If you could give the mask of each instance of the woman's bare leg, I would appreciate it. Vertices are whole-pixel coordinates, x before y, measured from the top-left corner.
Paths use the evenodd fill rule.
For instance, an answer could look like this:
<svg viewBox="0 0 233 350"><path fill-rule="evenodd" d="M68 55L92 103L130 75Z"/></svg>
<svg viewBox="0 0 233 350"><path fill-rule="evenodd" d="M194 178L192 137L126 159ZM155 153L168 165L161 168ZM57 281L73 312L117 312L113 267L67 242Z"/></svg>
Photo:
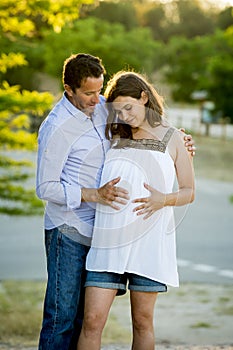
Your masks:
<svg viewBox="0 0 233 350"><path fill-rule="evenodd" d="M86 287L85 294L85 300L84 319L82 328L77 347L77 350L99 350L101 346L101 340L102 332L108 316L109 311L115 296L118 290L107 289L95 287Z"/></svg>
<svg viewBox="0 0 233 350"><path fill-rule="evenodd" d="M130 291L131 306L131 310L133 327L133 339L132 350L154 350L155 344L155 340L153 323L154 309L156 298L158 293L152 292L146 292Z"/></svg>

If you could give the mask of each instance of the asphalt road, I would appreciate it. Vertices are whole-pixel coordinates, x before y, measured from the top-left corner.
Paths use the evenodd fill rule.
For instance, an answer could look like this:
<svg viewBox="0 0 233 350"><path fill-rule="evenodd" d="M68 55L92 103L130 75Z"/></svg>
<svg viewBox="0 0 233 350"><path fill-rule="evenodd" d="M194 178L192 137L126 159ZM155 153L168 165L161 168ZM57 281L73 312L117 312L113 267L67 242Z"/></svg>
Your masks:
<svg viewBox="0 0 233 350"><path fill-rule="evenodd" d="M225 284L233 284L233 205L229 201L229 196L233 194L233 183L224 183L216 181L201 179L197 179L196 185L197 190L195 202L188 206L176 209L177 223L177 250L180 278L181 282L199 282ZM43 217L10 217L1 215L0 218L0 279L46 279L46 272L43 242Z"/></svg>

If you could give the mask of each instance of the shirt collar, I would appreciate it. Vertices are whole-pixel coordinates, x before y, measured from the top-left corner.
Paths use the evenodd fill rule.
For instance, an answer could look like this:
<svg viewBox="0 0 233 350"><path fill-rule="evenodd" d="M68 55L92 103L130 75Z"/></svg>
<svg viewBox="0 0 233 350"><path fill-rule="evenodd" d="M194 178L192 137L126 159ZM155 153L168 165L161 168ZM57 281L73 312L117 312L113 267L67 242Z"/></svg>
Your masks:
<svg viewBox="0 0 233 350"><path fill-rule="evenodd" d="M83 121L90 120L90 118L88 116L73 105L66 96L66 94L64 91L62 99L62 103L64 106L74 117L79 118Z"/></svg>

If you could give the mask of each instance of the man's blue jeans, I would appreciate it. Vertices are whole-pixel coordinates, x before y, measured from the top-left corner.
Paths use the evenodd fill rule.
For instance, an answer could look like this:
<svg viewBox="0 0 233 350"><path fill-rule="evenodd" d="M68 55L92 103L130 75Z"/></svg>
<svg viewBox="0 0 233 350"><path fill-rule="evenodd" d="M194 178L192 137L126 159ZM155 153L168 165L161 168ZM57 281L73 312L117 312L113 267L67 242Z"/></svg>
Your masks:
<svg viewBox="0 0 233 350"><path fill-rule="evenodd" d="M86 256L90 247L81 244L70 239L60 232L58 228L45 231L45 243L47 259L47 267L48 277L47 286L44 304L44 309L42 329L40 335L39 350L76 350L77 342L81 327L83 317L84 301L84 284L86 275L85 266Z"/></svg>

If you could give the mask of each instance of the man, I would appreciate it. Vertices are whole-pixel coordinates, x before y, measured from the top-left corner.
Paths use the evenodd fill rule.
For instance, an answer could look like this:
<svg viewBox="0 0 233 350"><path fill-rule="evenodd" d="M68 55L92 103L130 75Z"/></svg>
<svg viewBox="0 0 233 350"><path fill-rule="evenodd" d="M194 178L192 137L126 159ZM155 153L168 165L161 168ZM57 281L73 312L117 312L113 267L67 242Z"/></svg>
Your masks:
<svg viewBox="0 0 233 350"><path fill-rule="evenodd" d="M48 277L44 306L43 323L40 335L39 350L76 349L77 340L80 331L83 315L83 304L86 256L90 246L95 212L95 203L100 202L110 206L115 209L119 208L117 203L125 204L129 196L126 190L116 186L121 178L116 178L99 188L101 173L106 153L109 148L109 143L105 137L105 126L107 114L104 104L104 98L100 95L103 85L105 70L99 58L86 54L79 54L70 56L64 63L63 74L64 95L56 105L42 124L39 131L38 144L37 183L37 195L42 199L47 201L45 213L45 241ZM193 151L193 141L187 140Z"/></svg>

